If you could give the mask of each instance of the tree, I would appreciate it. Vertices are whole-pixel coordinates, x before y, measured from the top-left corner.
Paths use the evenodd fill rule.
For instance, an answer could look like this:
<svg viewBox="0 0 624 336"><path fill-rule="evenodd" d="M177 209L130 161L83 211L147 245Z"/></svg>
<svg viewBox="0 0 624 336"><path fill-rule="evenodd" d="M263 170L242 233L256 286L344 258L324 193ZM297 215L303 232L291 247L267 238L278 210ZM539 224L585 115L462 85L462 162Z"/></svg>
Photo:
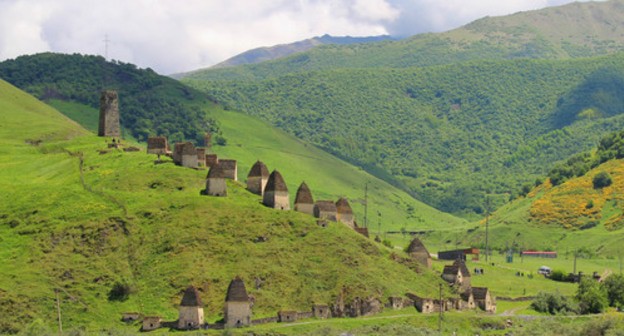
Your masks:
<svg viewBox="0 0 624 336"><path fill-rule="evenodd" d="M531 305L533 309L539 312L546 312L552 314L563 314L572 312L573 313L577 311L578 309L572 301L567 297L563 295L558 291L553 292L539 292L534 300Z"/></svg>
<svg viewBox="0 0 624 336"><path fill-rule="evenodd" d="M621 308L624 308L624 275L620 274L612 274L605 279L602 285L606 290L609 303L609 306Z"/></svg>
<svg viewBox="0 0 624 336"><path fill-rule="evenodd" d="M580 314L592 314L601 313L608 305L607 291L605 287L601 286L598 282L591 278L587 277L582 277L578 287L576 297L579 302Z"/></svg>
<svg viewBox="0 0 624 336"><path fill-rule="evenodd" d="M603 171L594 176L593 181L593 185L595 189L598 189L610 186L612 183L612 179L610 175L606 172Z"/></svg>

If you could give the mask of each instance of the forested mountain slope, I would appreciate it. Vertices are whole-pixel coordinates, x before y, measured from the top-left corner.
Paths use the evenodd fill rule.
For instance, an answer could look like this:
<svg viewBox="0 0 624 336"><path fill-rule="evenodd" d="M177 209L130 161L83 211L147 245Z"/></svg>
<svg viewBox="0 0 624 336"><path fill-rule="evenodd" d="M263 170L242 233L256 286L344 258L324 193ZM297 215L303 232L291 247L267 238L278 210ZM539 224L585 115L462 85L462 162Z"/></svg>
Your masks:
<svg viewBox="0 0 624 336"><path fill-rule="evenodd" d="M498 204L504 203L520 185L544 174L557 161L592 147L604 132L620 129L624 125L622 89L624 81L624 53L603 57L563 61L545 60L473 61L436 67L392 69L340 69L292 74L260 81L226 81L220 82L185 79L186 83L206 92L226 107L258 116L298 137L311 142L380 176L387 172L400 181L396 183L431 205L448 212L483 212L483 194L490 193L498 195Z"/></svg>

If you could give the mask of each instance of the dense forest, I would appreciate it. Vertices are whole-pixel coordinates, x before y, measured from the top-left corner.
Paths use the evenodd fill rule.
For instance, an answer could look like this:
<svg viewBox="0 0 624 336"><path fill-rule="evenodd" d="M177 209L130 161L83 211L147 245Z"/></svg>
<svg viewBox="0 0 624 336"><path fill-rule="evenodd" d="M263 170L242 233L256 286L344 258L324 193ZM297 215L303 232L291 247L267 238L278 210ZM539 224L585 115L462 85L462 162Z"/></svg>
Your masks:
<svg viewBox="0 0 624 336"><path fill-rule="evenodd" d="M396 69L378 68L313 71L254 81L209 81L185 79L190 85L202 90L228 108L241 110L261 117L297 136L351 161L409 191L418 198L440 209L457 214L482 213L485 195L490 194L499 205L519 190L520 185L545 175L555 162L593 147L605 132L621 129L624 124L624 102L621 83L624 79L624 53L611 56L563 61L539 60L472 61L450 65Z"/></svg>
<svg viewBox="0 0 624 336"><path fill-rule="evenodd" d="M143 141L150 135L164 135L169 137L171 142L189 140L200 143L205 133L210 130L214 132L218 130L216 122L208 119L200 106L208 100L206 95L179 82L167 77L159 75L150 69L139 69L135 65L115 61L109 62L99 56L70 55L50 53L45 53L29 56L23 56L0 63L0 78L1 78L45 101L57 99L79 103L99 109L99 96L102 89L117 89L120 97L121 124L134 137Z"/></svg>

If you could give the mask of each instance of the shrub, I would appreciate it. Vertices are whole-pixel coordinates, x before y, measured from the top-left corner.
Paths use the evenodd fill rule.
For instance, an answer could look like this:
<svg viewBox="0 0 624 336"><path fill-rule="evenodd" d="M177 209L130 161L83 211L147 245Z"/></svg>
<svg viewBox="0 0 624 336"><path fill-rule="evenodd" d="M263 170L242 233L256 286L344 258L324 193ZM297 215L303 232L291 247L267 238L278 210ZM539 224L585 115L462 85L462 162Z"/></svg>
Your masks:
<svg viewBox="0 0 624 336"><path fill-rule="evenodd" d="M620 309L624 308L624 275L618 274L612 274L606 278L602 284L606 291L610 306L620 308Z"/></svg>
<svg viewBox="0 0 624 336"><path fill-rule="evenodd" d="M552 314L559 314L576 313L578 310L578 306L575 305L574 302L567 297L557 291L555 292L539 292L534 300L531 305L532 308L537 311Z"/></svg>
<svg viewBox="0 0 624 336"><path fill-rule="evenodd" d="M612 179L610 175L606 172L601 172L594 176L593 181L593 188L598 189L610 186L612 183Z"/></svg>
<svg viewBox="0 0 624 336"><path fill-rule="evenodd" d="M131 289L129 285L118 281L113 286L109 292L108 296L108 300L111 301L118 301L122 302L127 300L128 299L131 292Z"/></svg>
<svg viewBox="0 0 624 336"><path fill-rule="evenodd" d="M579 302L580 313L585 314L594 314L601 313L608 305L607 291L605 287L601 286L598 282L591 278L587 277L582 277L577 290L576 298Z"/></svg>
<svg viewBox="0 0 624 336"><path fill-rule="evenodd" d="M568 274L562 270L553 270L550 275L549 278L552 280L562 282L569 282L570 280Z"/></svg>

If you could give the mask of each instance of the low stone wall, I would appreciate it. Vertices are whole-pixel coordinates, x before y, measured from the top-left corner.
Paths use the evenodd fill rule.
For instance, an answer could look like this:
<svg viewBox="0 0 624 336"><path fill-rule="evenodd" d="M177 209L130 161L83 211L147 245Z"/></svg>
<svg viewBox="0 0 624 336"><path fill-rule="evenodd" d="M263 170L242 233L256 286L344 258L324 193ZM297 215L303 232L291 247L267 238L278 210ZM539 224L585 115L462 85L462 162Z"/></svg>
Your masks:
<svg viewBox="0 0 624 336"><path fill-rule="evenodd" d="M511 302L518 302L531 301L535 299L535 296L519 297L516 298L504 297L497 296L496 299L497 300Z"/></svg>
<svg viewBox="0 0 624 336"><path fill-rule="evenodd" d="M276 316L274 317L270 317L258 319L252 320L252 325L256 325L270 323L274 323L278 321L278 317Z"/></svg>

